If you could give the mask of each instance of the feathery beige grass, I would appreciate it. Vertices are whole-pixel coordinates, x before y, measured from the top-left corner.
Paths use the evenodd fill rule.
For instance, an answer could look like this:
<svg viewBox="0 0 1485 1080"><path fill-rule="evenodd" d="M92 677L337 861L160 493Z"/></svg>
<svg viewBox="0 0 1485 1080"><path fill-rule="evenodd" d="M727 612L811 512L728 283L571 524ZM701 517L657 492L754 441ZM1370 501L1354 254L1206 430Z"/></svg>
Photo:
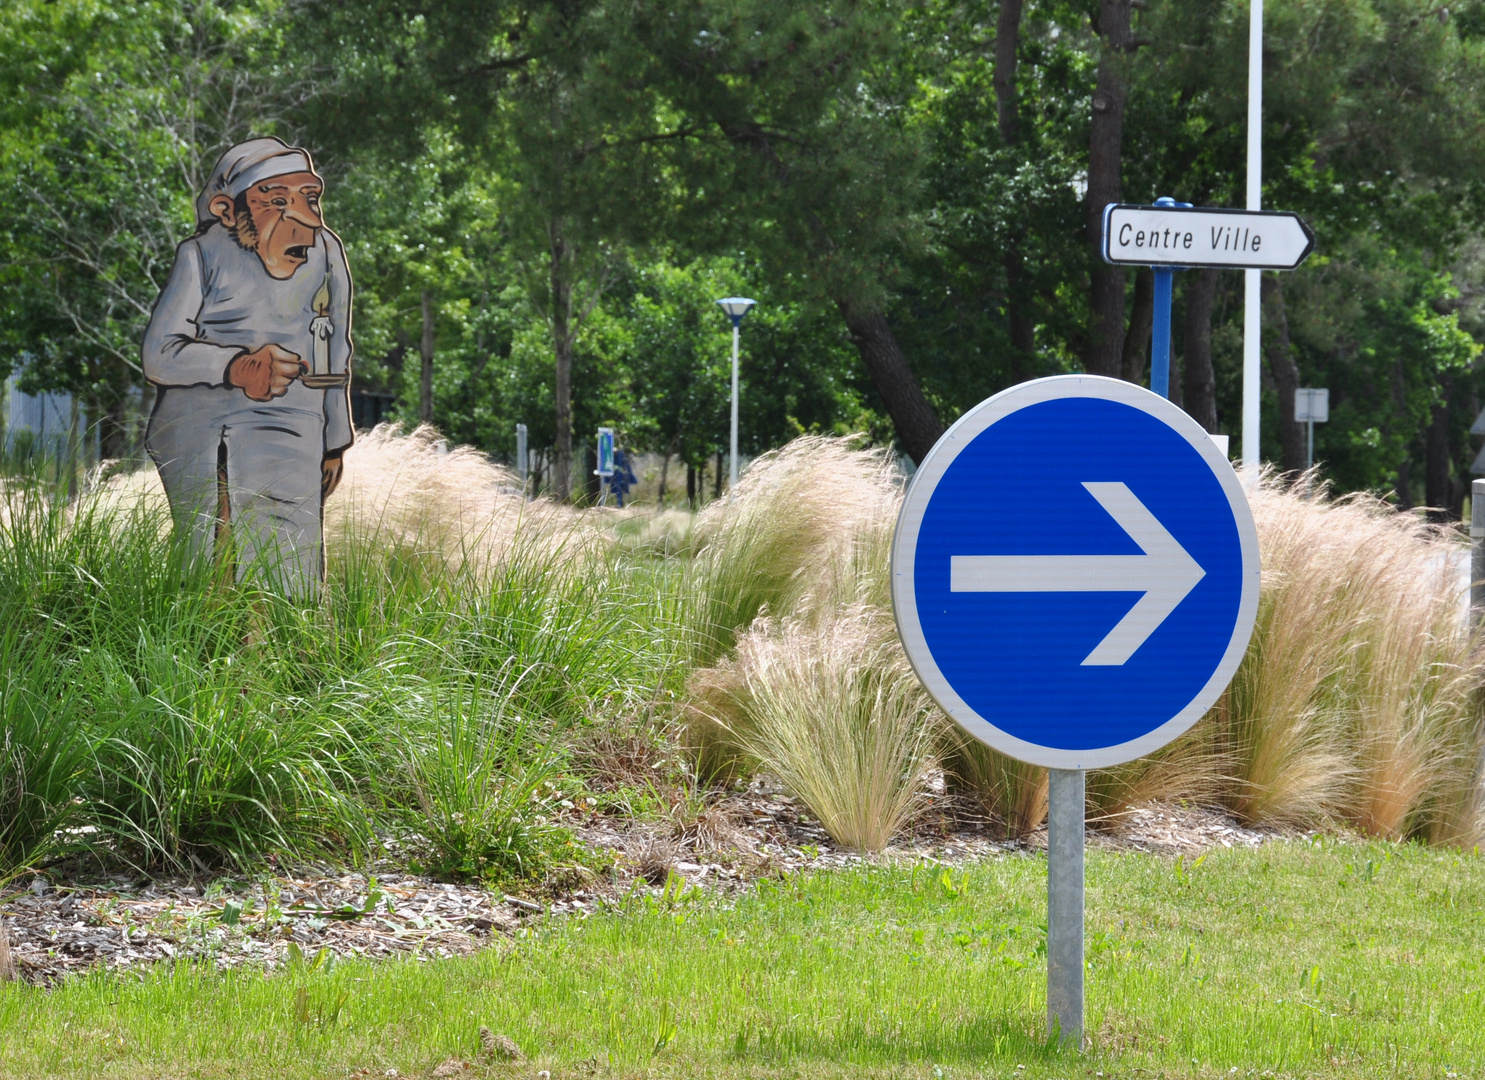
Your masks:
<svg viewBox="0 0 1485 1080"><path fill-rule="evenodd" d="M546 561L559 554L564 558L595 555L609 536L599 525L604 519L545 499L525 501L516 476L481 452L466 446L449 448L436 430L424 424L408 433L395 425L381 425L361 435L346 454L344 481L326 504L324 526L328 551L352 543L382 545L439 559L451 570L482 574L516 553Z"/></svg>
<svg viewBox="0 0 1485 1080"><path fill-rule="evenodd" d="M1214 717L1233 758L1230 804L1245 819L1302 823L1338 815L1373 835L1394 837L1422 833L1434 839L1474 835L1481 736L1480 688L1485 662L1463 618L1459 564L1466 550L1454 531L1434 528L1367 495L1331 500L1312 483L1285 485L1270 473L1251 496L1263 559L1263 584L1253 644Z"/></svg>
<svg viewBox="0 0 1485 1080"><path fill-rule="evenodd" d="M386 549L402 557L431 558L452 572L484 575L499 563L518 554L542 561L596 555L608 541L607 519L544 499L525 501L515 474L468 445L449 448L437 430L424 424L409 432L392 423L361 433L345 454L343 480L324 507L324 534L329 558L350 550ZM152 466L130 472L112 472L106 462L95 471L86 495L75 504L74 514L91 513L96 520L118 519L137 511L158 514L163 527L169 527L166 499L157 471Z"/></svg>
<svg viewBox="0 0 1485 1080"><path fill-rule="evenodd" d="M712 503L697 516L693 532L692 570L687 590L696 606L697 660L706 664L731 648L735 635L762 613L829 612L842 603L864 602L883 609L890 605L886 557L902 488L900 473L887 449L856 449L854 440L806 435L753 461L730 497Z"/></svg>
<svg viewBox="0 0 1485 1080"><path fill-rule="evenodd" d="M690 635L693 674L685 707L685 739L704 772L762 766L777 774L844 844L875 848L912 814L920 774L935 757L1015 834L1037 826L1044 812L1043 775L954 735L925 699L892 634L887 559L903 481L889 452L830 437L804 437L753 462L734 493L695 516L624 516L523 500L510 473L469 448L446 449L434 430L382 427L363 435L347 455L345 483L325 508L329 551L388 550L395 557L425 557L478 578L497 565L578 565L619 545L681 562L683 609L666 631ZM1253 642L1228 692L1190 734L1154 755L1089 777L1090 811L1095 818L1152 798L1186 798L1229 807L1246 821L1305 825L1339 819L1375 835L1470 843L1481 835L1482 685L1485 658L1463 618L1457 562L1466 550L1457 532L1430 527L1367 496L1330 497L1308 477L1293 486L1267 473L1251 495L1263 562L1262 596ZM112 515L164 505L153 469L97 482L78 504Z"/></svg>
<svg viewBox="0 0 1485 1080"><path fill-rule="evenodd" d="M1007 837L1021 838L1037 829L1045 819L1048 811L1048 770L1008 757L970 737L943 718L944 737L941 761L950 789L973 795L988 815L998 822Z"/></svg>
<svg viewBox="0 0 1485 1080"><path fill-rule="evenodd" d="M923 774L931 765L940 725L935 708L911 672L890 619L880 609L854 604L825 621L760 619L739 639L735 656L698 676L697 695L720 707L709 718L738 748L774 776L812 812L837 843L856 850L879 851L912 817L923 799Z"/></svg>
<svg viewBox="0 0 1485 1080"><path fill-rule="evenodd" d="M1267 472L1251 496L1264 568L1260 608L1252 644L1228 692L1193 730L1157 754L1089 776L1089 814L1096 819L1153 799L1183 798L1228 806L1245 821L1300 826L1341 819L1373 835L1472 843L1482 832L1480 761L1485 750L1480 689L1485 677L1485 655L1464 620L1458 562L1467 552L1457 532L1431 527L1364 494L1333 499L1309 476L1292 485ZM697 525L699 581L712 589L709 626L738 627L758 612L766 616L739 638L736 656L694 676L688 734L698 758L713 768L735 767L738 751L760 752L738 737L737 717L752 717L758 672L789 670L779 655L787 646L821 659L813 683L835 680L828 663L845 665L851 639L831 629L836 618L860 624L888 618L888 547L902 489L887 457L853 450L839 439L799 440L760 462L739 486L736 502L713 504ZM1012 835L1037 827L1045 813L1045 775L967 740L933 713L945 736L937 750L953 784L972 791ZM769 677L769 712L778 723L820 706L822 689L802 676ZM792 748L805 758L825 753L806 738L774 736L768 751L775 762ZM887 664L883 677L916 681L907 668ZM812 704L792 711L779 698L795 692ZM711 639L712 657L726 653L726 634ZM846 770L848 759L822 768Z"/></svg>

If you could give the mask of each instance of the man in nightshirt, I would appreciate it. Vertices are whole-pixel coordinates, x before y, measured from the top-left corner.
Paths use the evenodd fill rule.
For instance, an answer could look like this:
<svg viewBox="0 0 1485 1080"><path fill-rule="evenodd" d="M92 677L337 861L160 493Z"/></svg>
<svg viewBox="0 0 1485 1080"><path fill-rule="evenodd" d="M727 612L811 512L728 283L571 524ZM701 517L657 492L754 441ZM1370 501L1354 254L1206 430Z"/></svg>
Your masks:
<svg viewBox="0 0 1485 1080"><path fill-rule="evenodd" d="M162 478L175 520L196 553L209 554L227 541L239 580L251 574L298 597L314 597L323 578L322 506L340 480L343 454L353 441L349 404L351 281L341 241L323 222L319 206L323 186L308 153L271 137L240 143L222 154L196 204L197 232L179 246L172 273L153 310L142 346L143 371L158 392L145 442Z"/></svg>

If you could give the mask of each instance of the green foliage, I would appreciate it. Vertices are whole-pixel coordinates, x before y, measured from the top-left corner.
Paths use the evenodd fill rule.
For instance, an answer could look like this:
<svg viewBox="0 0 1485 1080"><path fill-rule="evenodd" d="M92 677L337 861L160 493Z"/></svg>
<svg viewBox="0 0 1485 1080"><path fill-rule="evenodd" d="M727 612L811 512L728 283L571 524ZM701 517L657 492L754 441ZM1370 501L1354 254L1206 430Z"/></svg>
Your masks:
<svg viewBox="0 0 1485 1080"><path fill-rule="evenodd" d="M369 528L336 549L323 606L302 608L254 588L227 584L216 567L192 562L172 538L164 510L107 488L68 506L44 485L15 481L0 512L0 655L6 670L0 693L4 755L0 762L0 877L79 849L150 868L256 864L267 856L359 859L396 833L437 873L509 881L537 878L554 863L575 861L566 834L548 821L563 811L557 789L571 786L563 747L603 709L628 709L675 685L687 636L673 627L676 575L591 546L569 556L558 546L534 552L517 541L506 559L459 570L416 532L401 545Z"/></svg>
<svg viewBox="0 0 1485 1080"><path fill-rule="evenodd" d="M0 244L0 283L6 292L0 318L5 370L25 359L28 387L72 391L84 401L90 423L101 424L106 455L122 452L122 405L129 387L141 383L137 346L155 298L171 267L175 245L195 228L193 201L219 151L250 132L268 134L281 101L299 91L296 78L278 71L270 22L278 0L155 0L122 8L93 0L42 3L25 0L0 12L0 215L7 223Z"/></svg>
<svg viewBox="0 0 1485 1080"><path fill-rule="evenodd" d="M424 329L431 339L431 417L451 438L509 457L516 423L527 424L545 483L558 433L555 370L570 370L574 445L601 423L694 467L716 454L727 433L727 323L708 303L728 291L761 299L743 334L741 426L745 453L758 454L802 432L867 431L876 442L892 438L884 406L844 330L841 305L886 312L893 335L943 420L1016 380L1076 369L1086 346L1088 129L1100 47L1087 3L1028 0L1022 12L1007 138L994 65L1000 7L985 0L837 5L470 2L387 0L348 6L257 0L154 0L122 10L91 0L17 0L0 17L0 343L29 386L72 389L111 455L123 452L123 405L139 382L134 346L176 244L193 226L191 199L219 149L245 134L281 133L313 148L330 178L326 212L347 242L356 279L357 387L392 396L394 417L421 418ZM1475 165L1485 144L1485 7L1406 0L1280 1L1267 5L1263 204L1302 211L1320 236L1317 256L1283 283L1300 382L1332 388L1332 420L1315 433L1323 470L1336 483L1459 508L1475 449L1467 429L1485 393L1485 368L1447 328L1450 316L1476 341L1485 325L1472 311L1485 274L1478 252L1485 192ZM1234 206L1243 200L1247 5L1236 0L1158 0L1137 9L1122 148L1123 197ZM1218 429L1236 431L1240 409L1240 279L1222 275L1212 326ZM1280 402L1264 389L1264 456L1280 456ZM1186 361L1177 288L1175 371Z"/></svg>
<svg viewBox="0 0 1485 1080"><path fill-rule="evenodd" d="M76 796L90 762L90 733L81 720L70 674L57 658L55 634L49 648L43 636L40 648L29 649L12 627L0 635L0 756L0 885L27 868L38 867L76 847L80 837L67 831L81 816Z"/></svg>

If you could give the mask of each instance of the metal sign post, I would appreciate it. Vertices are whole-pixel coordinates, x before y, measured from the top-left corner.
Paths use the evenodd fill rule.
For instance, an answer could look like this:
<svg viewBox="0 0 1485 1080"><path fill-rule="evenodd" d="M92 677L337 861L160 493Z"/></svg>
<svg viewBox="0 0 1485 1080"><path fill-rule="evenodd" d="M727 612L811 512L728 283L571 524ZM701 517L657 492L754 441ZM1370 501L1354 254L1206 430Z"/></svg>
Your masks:
<svg viewBox="0 0 1485 1080"><path fill-rule="evenodd" d="M966 412L924 458L905 496L892 547L893 610L906 654L933 699L965 732L1004 754L1049 769L1048 1024L1063 1039L1080 1045L1083 1027L1083 835L1085 770L1121 764L1161 747L1195 724L1224 690L1246 651L1257 611L1259 568L1256 529L1235 470L1203 429L1170 401L1125 381L1089 376L1058 376L1014 386Z"/></svg>
<svg viewBox="0 0 1485 1080"><path fill-rule="evenodd" d="M1245 276L1242 397L1242 462L1246 484L1256 484L1260 459L1260 356L1261 340L1260 270L1247 268ZM1263 0L1250 0L1248 96L1246 143L1246 210L1256 213L1262 209L1262 116Z"/></svg>
<svg viewBox="0 0 1485 1080"><path fill-rule="evenodd" d="M1329 388L1298 388L1295 392L1295 421L1307 423L1307 440L1306 469L1312 467L1314 459L1314 424L1328 422Z"/></svg>
<svg viewBox="0 0 1485 1080"><path fill-rule="evenodd" d="M528 428L524 423L517 423L516 428L516 463L518 476L520 480L523 496L529 497L528 484L529 465L528 448Z"/></svg>
<svg viewBox="0 0 1485 1080"><path fill-rule="evenodd" d="M1048 860L1047 1019L1049 1033L1057 1034L1065 1042L1083 1046L1084 1006L1084 925L1085 771L1053 769L1049 770Z"/></svg>

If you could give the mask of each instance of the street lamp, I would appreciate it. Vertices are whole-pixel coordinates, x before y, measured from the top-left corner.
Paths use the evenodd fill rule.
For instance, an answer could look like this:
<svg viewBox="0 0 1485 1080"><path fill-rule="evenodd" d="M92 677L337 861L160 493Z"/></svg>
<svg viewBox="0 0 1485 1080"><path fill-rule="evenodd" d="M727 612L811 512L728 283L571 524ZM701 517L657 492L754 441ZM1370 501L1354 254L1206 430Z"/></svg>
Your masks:
<svg viewBox="0 0 1485 1080"><path fill-rule="evenodd" d="M728 297L716 301L731 319L733 330L731 384L730 474L729 491L736 486L738 475L738 380L740 325L743 318L757 303L752 299L737 297Z"/></svg>

